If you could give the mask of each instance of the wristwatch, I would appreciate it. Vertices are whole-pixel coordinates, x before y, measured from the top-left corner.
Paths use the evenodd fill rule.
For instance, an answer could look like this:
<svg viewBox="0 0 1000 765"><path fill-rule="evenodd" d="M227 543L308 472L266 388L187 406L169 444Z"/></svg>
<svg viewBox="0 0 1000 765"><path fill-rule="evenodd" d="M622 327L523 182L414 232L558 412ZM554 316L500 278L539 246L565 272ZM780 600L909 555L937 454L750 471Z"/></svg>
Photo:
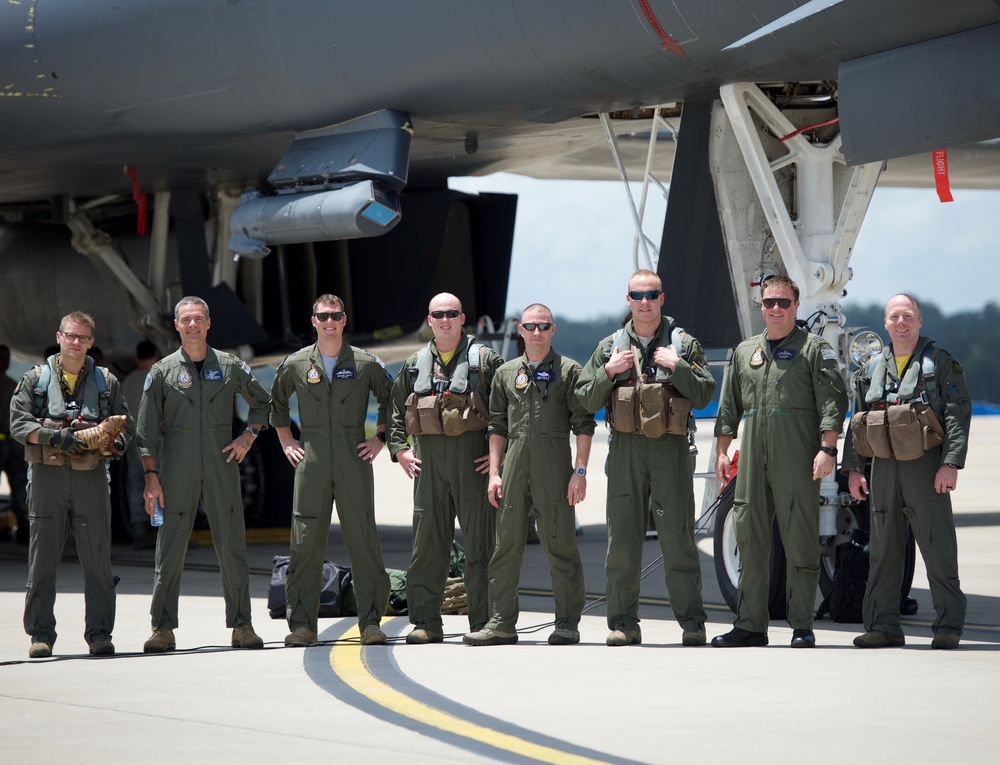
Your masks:
<svg viewBox="0 0 1000 765"><path fill-rule="evenodd" d="M376 437L384 444L385 444L387 440L386 433L385 431L377 431L376 433Z"/></svg>
<svg viewBox="0 0 1000 765"><path fill-rule="evenodd" d="M820 451L821 451L831 456L836 457L838 453L837 448L832 446L820 446Z"/></svg>
<svg viewBox="0 0 1000 765"><path fill-rule="evenodd" d="M257 438L259 435L259 429L253 426L248 425L246 428L246 432L250 433L253 438Z"/></svg>
<svg viewBox="0 0 1000 765"><path fill-rule="evenodd" d="M576 475L581 476L581 477L586 476L587 472L587 469L583 467L576 467L574 471Z"/></svg>

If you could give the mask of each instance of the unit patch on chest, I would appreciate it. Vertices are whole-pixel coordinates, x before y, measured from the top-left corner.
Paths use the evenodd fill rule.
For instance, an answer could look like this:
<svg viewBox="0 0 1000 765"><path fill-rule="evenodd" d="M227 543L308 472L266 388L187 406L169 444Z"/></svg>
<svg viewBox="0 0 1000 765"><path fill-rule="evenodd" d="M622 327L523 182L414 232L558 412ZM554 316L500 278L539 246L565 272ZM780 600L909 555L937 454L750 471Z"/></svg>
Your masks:
<svg viewBox="0 0 1000 765"><path fill-rule="evenodd" d="M762 350L759 346L758 348L756 348L749 361L749 365L755 368L763 365L764 362Z"/></svg>
<svg viewBox="0 0 1000 765"><path fill-rule="evenodd" d="M521 369L515 378L515 387L519 392L527 388L529 380L526 370Z"/></svg>
<svg viewBox="0 0 1000 765"><path fill-rule="evenodd" d="M321 380L321 376L319 370L315 366L311 366L307 373L306 379L309 384L318 384Z"/></svg>
<svg viewBox="0 0 1000 765"><path fill-rule="evenodd" d="M187 366L181 365L178 371L177 380L178 386L185 389L191 387L193 383L193 378Z"/></svg>

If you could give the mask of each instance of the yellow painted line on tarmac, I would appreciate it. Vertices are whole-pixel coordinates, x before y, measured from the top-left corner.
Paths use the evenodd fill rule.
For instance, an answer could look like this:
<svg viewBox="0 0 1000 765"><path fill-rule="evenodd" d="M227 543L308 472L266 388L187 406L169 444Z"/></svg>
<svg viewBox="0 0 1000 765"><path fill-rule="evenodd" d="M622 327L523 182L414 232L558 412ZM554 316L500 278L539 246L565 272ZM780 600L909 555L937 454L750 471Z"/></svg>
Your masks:
<svg viewBox="0 0 1000 765"><path fill-rule="evenodd" d="M335 674L350 687L372 701L387 709L419 723L505 751L553 765L608 765L607 761L572 754L550 747L538 744L473 723L418 701L386 685L368 671L364 661L364 647L359 651L359 644L351 641L360 639L359 629L355 624L330 651L330 664Z"/></svg>

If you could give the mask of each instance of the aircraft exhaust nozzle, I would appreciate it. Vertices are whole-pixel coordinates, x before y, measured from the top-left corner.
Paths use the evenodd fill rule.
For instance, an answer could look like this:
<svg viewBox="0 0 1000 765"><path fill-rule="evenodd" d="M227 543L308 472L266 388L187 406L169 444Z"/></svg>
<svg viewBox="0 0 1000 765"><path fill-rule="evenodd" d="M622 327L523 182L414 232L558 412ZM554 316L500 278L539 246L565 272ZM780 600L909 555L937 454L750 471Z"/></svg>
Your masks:
<svg viewBox="0 0 1000 765"><path fill-rule="evenodd" d="M384 234L393 228L402 217L397 193L374 180L363 180L332 189L305 193L280 193L269 197L256 190L246 192L230 217L229 249L238 257L261 259L271 251L268 245L369 237Z"/></svg>

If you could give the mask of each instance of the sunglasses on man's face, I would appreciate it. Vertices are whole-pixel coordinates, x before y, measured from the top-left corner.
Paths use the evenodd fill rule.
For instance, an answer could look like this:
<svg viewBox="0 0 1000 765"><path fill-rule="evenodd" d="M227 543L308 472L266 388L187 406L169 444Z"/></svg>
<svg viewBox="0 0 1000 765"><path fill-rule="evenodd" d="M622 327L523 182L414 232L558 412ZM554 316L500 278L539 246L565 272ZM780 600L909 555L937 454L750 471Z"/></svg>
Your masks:
<svg viewBox="0 0 1000 765"><path fill-rule="evenodd" d="M547 331L552 328L553 324L549 322L526 322L521 324L521 327L528 332L532 332L537 329L543 332Z"/></svg>
<svg viewBox="0 0 1000 765"><path fill-rule="evenodd" d="M650 301L658 299L663 292L660 290L653 290L641 291L635 290L637 291L629 291L628 295L633 300L639 302L644 298Z"/></svg>
<svg viewBox="0 0 1000 765"><path fill-rule="evenodd" d="M461 310L452 309L447 310L438 310L430 312L430 316L434 319L442 319L446 317L451 319L458 318L461 314Z"/></svg>
<svg viewBox="0 0 1000 765"><path fill-rule="evenodd" d="M321 323L331 320L335 321L339 321L343 319L344 315L344 311L336 311L334 312L320 312L314 313L314 317Z"/></svg>
<svg viewBox="0 0 1000 765"><path fill-rule="evenodd" d="M793 301L788 298L763 298L762 303L764 308L768 309L772 309L777 306L784 310L789 309Z"/></svg>

